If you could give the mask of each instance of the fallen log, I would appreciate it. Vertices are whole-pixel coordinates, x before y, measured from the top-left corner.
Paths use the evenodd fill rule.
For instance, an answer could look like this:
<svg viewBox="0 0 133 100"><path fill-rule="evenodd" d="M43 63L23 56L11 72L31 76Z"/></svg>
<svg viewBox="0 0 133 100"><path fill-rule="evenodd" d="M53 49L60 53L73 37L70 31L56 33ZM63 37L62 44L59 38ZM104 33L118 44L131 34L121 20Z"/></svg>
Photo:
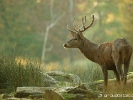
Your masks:
<svg viewBox="0 0 133 100"><path fill-rule="evenodd" d="M40 97L44 96L45 92L45 90L55 88L53 87L17 87L16 92L14 96L15 97L19 98L23 98L27 97L31 95L31 96L36 95L36 97L40 96L38 97L42 96Z"/></svg>
<svg viewBox="0 0 133 100"><path fill-rule="evenodd" d="M82 82L80 78L76 75L75 74L67 73L59 71L52 71L45 73L48 74L50 76L59 76L63 77L68 80L72 82L74 86L75 85L80 85Z"/></svg>
<svg viewBox="0 0 133 100"><path fill-rule="evenodd" d="M55 86L55 85L59 83L57 80L45 73L42 74L42 79L45 87Z"/></svg>

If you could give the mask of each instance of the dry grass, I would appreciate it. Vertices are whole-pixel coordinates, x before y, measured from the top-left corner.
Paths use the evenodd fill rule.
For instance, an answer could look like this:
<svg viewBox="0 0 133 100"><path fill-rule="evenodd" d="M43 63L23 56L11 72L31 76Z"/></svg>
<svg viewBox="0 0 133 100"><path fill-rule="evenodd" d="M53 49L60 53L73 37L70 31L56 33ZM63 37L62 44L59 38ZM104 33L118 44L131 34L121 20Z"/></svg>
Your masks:
<svg viewBox="0 0 133 100"><path fill-rule="evenodd" d="M38 61L34 61L34 63L31 59L27 59L23 58L22 60L22 58L16 61L16 58L18 58L18 56L14 55L1 54L0 59L0 89L6 88L12 91L16 89L16 87L25 86L44 86L44 82L43 84L41 77L42 79L41 75L43 74L40 73L42 70L37 62Z"/></svg>
<svg viewBox="0 0 133 100"><path fill-rule="evenodd" d="M2 82L6 84L9 84L8 88L13 88L13 91L16 87L21 86L43 86L44 84L42 81L41 77L41 73L44 69L45 72L51 71L54 70L52 71L58 70L56 71L61 71L78 75L84 83L89 83L87 84L94 82L94 81L103 79L103 77L101 69L97 64L92 63L87 60L82 62L82 61L71 62L68 60L61 63L57 62L56 63L52 62L43 66L43 68L40 68L40 63L35 60L28 59L21 56L15 55L1 55L0 60L0 82ZM107 96L105 95L109 96L107 97L100 98L100 100L133 100L132 98L127 97L109 97L111 96L123 95L124 96L128 95L128 94L133 96L132 94L133 92L133 82L130 80L127 85L128 86L120 86L112 82L110 83L109 84L107 91L100 91L104 93L103 96ZM114 78L114 76L113 72L109 72L109 78ZM132 67L130 67L131 72L132 71Z"/></svg>
<svg viewBox="0 0 133 100"><path fill-rule="evenodd" d="M127 85L122 85L122 82L121 85L117 84L114 82L109 82L109 84L106 90L103 89L101 92L102 92L102 97L98 98L101 100L133 100L133 80L129 80L127 83Z"/></svg>

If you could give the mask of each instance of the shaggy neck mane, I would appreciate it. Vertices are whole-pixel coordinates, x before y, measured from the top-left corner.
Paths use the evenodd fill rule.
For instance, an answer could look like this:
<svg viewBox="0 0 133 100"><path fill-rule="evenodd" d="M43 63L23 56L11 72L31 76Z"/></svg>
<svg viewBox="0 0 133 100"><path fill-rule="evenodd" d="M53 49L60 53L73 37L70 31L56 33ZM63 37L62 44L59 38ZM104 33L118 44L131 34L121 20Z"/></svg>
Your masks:
<svg viewBox="0 0 133 100"><path fill-rule="evenodd" d="M82 44L79 48L80 50L84 55L86 57L90 60L94 62L97 60L95 59L97 55L97 53L98 45L91 42L86 38L85 38L83 42L83 46Z"/></svg>

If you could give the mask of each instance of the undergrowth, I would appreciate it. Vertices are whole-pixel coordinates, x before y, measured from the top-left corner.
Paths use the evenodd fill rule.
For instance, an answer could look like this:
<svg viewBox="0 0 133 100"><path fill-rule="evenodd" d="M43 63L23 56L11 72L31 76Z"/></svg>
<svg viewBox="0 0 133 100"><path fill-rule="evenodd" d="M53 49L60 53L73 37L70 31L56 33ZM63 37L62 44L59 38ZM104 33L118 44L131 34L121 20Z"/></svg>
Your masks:
<svg viewBox="0 0 133 100"><path fill-rule="evenodd" d="M44 86L44 83L42 81L41 73L39 73L43 70L40 67L40 66L36 59L34 62L29 58L29 59L24 58L26 57L21 57L21 58L20 60L20 56L12 54L7 54L3 53L5 54L1 54L0 59L0 88L3 89L1 88L6 88L12 91L16 89L16 87L27 86Z"/></svg>
<svg viewBox="0 0 133 100"><path fill-rule="evenodd" d="M43 64L45 65L41 67L40 61L36 59L32 59L27 57L23 55L20 55L16 53L1 53L0 60L0 89L5 87L12 91L17 89L16 88L16 87L27 86L45 86L44 80L42 76L42 72L55 71L61 71L78 75L81 79L83 83L85 83L89 84L94 82L94 81L103 79L102 71L99 65L96 64L88 61L89 60L85 60L84 62L81 61L71 62L67 60L62 63L56 62L52 62L47 64ZM113 71L109 71L109 78L115 78ZM132 69L130 66L130 71L132 71Z"/></svg>

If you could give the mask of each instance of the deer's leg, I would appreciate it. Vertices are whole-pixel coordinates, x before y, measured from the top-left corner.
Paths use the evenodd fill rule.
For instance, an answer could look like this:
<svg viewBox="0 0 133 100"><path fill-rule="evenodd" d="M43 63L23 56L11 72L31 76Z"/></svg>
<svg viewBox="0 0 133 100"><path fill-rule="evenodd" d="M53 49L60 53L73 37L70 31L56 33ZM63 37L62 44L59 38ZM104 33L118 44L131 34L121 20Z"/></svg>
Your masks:
<svg viewBox="0 0 133 100"><path fill-rule="evenodd" d="M120 83L120 77L118 71L115 69L113 70L116 77L116 81L117 81L119 85Z"/></svg>
<svg viewBox="0 0 133 100"><path fill-rule="evenodd" d="M124 84L126 84L127 80L127 75L129 67L129 63L130 65L129 61L128 63L125 63L124 66Z"/></svg>
<svg viewBox="0 0 133 100"><path fill-rule="evenodd" d="M127 75L130 63L131 55L129 55L129 58L124 61L124 84L126 84L127 80ZM132 54L132 53L131 52L131 54Z"/></svg>
<svg viewBox="0 0 133 100"><path fill-rule="evenodd" d="M108 73L107 68L104 68L103 66L102 70L104 78L104 86L107 87L108 83Z"/></svg>
<svg viewBox="0 0 133 100"><path fill-rule="evenodd" d="M123 81L124 77L124 74L122 68L122 54L120 52L116 51L114 51L112 57L113 55L113 59L115 63L116 69L117 70L121 80Z"/></svg>
<svg viewBox="0 0 133 100"><path fill-rule="evenodd" d="M123 81L124 77L124 74L122 68L122 63L120 61L116 61L115 66L116 64L116 68L119 74L122 81Z"/></svg>

